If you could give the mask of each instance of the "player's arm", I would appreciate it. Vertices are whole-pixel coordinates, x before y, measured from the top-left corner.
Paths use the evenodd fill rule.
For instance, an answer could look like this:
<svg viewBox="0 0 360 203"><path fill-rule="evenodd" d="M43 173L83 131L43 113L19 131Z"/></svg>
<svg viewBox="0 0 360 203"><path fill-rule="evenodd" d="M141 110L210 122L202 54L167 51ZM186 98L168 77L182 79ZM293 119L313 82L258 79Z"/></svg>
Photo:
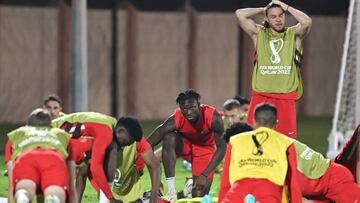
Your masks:
<svg viewBox="0 0 360 203"><path fill-rule="evenodd" d="M229 179L229 167L231 156L231 152L232 146L229 144L227 147L227 148L224 161L224 167L223 172L221 178L220 186L220 190L218 196L218 202L221 202L225 196L225 194L229 191L231 187Z"/></svg>
<svg viewBox="0 0 360 203"><path fill-rule="evenodd" d="M211 129L213 130L216 147L216 150L209 164L197 179L194 185L195 188L200 187L199 189L201 189L201 187L205 185L206 181L207 178L210 173L211 172L215 170L215 169L224 157L226 150L226 145L225 141L223 137L224 128L222 119L218 112L215 111L213 117Z"/></svg>
<svg viewBox="0 0 360 203"><path fill-rule="evenodd" d="M287 151L288 168L286 181L289 189L289 195L290 201L296 203L296 202L301 203L302 201L302 194L301 190L299 186L297 177L298 177L299 170L297 166L297 153L294 144L293 144L291 145L290 145Z"/></svg>
<svg viewBox="0 0 360 203"><path fill-rule="evenodd" d="M312 24L312 20L308 15L303 12L288 5L278 0L273 0L272 2L275 4L280 5L284 11L288 11L299 23L296 26L296 30L295 32L297 37L298 37L301 39L305 37L309 32Z"/></svg>
<svg viewBox="0 0 360 203"><path fill-rule="evenodd" d="M113 182L117 168L117 158L119 150L119 146L118 145L114 140L107 149L106 152L104 164L104 167L106 170L107 179L111 181L108 182Z"/></svg>
<svg viewBox="0 0 360 203"><path fill-rule="evenodd" d="M253 17L258 14L260 14L264 12L264 8L262 7L260 8L249 8L237 9L235 12L238 22L241 28L243 29L245 33L249 35L253 41L254 45L256 45L258 30L259 32L259 27L252 18Z"/></svg>
<svg viewBox="0 0 360 203"><path fill-rule="evenodd" d="M80 201L76 186L76 164L72 155L73 150L73 146L70 141L68 144L68 148L67 148L69 155L67 161L67 167L69 175L69 179L70 202L76 203Z"/></svg>
<svg viewBox="0 0 360 203"><path fill-rule="evenodd" d="M67 165L70 181L69 180L70 197L70 202L71 202L75 203L80 202L78 196L78 194L76 188L76 165L75 161L71 160L67 160Z"/></svg>
<svg viewBox="0 0 360 203"><path fill-rule="evenodd" d="M150 202L152 203L156 203L157 201L158 192L160 187L160 163L158 159L155 156L152 149L150 147L147 151L142 154L142 158L144 161L149 171L151 179L152 190L151 191L151 197Z"/></svg>
<svg viewBox="0 0 360 203"><path fill-rule="evenodd" d="M12 180L13 174L12 172L13 168L13 161L9 160L11 161L6 162L6 166L8 175L8 201L9 203L13 202L14 198L13 196L14 188Z"/></svg>
<svg viewBox="0 0 360 203"><path fill-rule="evenodd" d="M172 132L176 130L175 125L175 121L174 114L167 119L153 131L147 139L147 140L152 147L153 147L160 143L160 142L166 134Z"/></svg>
<svg viewBox="0 0 360 203"><path fill-rule="evenodd" d="M105 154L107 147L111 144L113 136L112 134L112 130L107 128L100 129L102 130L95 129L97 135L98 133L102 136L99 136L95 137L91 155L92 158L90 164L90 170L93 176L93 179L106 196L112 203L116 200L113 197L104 169L103 164L104 164ZM109 180L110 183L113 180Z"/></svg>
<svg viewBox="0 0 360 203"><path fill-rule="evenodd" d="M13 196L14 188L12 180L13 178L13 161L11 160L12 150L12 144L10 140L8 140L6 144L5 151L5 159L6 167L8 175L8 202L11 203L13 202L14 198Z"/></svg>

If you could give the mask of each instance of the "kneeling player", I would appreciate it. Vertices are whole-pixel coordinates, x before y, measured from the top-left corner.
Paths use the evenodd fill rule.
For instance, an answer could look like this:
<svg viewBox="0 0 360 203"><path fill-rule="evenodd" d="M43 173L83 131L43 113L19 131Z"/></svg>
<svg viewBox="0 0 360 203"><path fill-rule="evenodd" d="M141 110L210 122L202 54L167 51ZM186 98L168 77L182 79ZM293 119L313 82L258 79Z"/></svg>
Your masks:
<svg viewBox="0 0 360 203"><path fill-rule="evenodd" d="M9 140L6 146L5 159L9 175L9 202L12 202L14 193L16 202L31 202L35 195L39 187L43 193L46 202L62 203L66 201L69 184L69 175L66 160L68 154L67 149L70 135L61 130L50 127L51 121L50 115L46 110L40 109L36 109L30 114L27 126L21 127L9 133L8 136ZM74 186L75 161L68 161L70 173L71 192L70 201L77 202L77 197Z"/></svg>

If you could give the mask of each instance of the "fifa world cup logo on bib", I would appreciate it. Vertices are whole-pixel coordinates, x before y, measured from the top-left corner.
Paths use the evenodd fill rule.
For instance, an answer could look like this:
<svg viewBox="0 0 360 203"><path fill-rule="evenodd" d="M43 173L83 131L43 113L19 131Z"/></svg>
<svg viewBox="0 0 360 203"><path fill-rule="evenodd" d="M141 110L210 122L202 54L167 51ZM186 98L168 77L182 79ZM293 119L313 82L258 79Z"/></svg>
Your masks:
<svg viewBox="0 0 360 203"><path fill-rule="evenodd" d="M274 40L270 40L269 43L272 54L270 58L271 62L277 64L279 64L281 61L280 55L279 54L281 50L283 47L284 43L283 39L276 39Z"/></svg>

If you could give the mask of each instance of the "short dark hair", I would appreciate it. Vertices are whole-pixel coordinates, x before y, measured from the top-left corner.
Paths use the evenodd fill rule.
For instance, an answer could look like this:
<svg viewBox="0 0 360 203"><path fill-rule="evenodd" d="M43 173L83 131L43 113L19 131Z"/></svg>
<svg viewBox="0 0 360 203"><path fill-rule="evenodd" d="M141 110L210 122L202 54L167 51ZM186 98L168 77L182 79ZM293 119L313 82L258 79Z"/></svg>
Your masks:
<svg viewBox="0 0 360 203"><path fill-rule="evenodd" d="M227 111L230 111L236 108L240 108L240 106L241 106L239 101L234 99L229 99L225 101L223 105L223 109Z"/></svg>
<svg viewBox="0 0 360 203"><path fill-rule="evenodd" d="M225 131L224 140L228 143L231 137L237 134L245 132L251 131L254 129L251 126L245 123L236 123L232 125Z"/></svg>
<svg viewBox="0 0 360 203"><path fill-rule="evenodd" d="M270 104L266 103L261 103L255 108L255 112L254 115L256 123L261 126L268 127L273 127L276 125L277 119L277 111L276 107Z"/></svg>
<svg viewBox="0 0 360 203"><path fill-rule="evenodd" d="M43 104L46 105L47 102L51 101L55 101L59 103L61 106L63 102L62 101L62 100L58 95L54 94L49 94L48 96L44 98Z"/></svg>
<svg viewBox="0 0 360 203"><path fill-rule="evenodd" d="M183 101L189 99L194 99L199 103L200 98L201 98L200 94L195 91L191 89L188 89L184 91L179 93L176 99L176 103L179 104Z"/></svg>
<svg viewBox="0 0 360 203"><path fill-rule="evenodd" d="M241 107L242 106L246 104L250 104L250 101L247 99L241 96L237 95L238 96L235 96L232 98L238 101L239 101Z"/></svg>
<svg viewBox="0 0 360 203"><path fill-rule="evenodd" d="M49 113L47 110L40 108L38 108L34 110L29 114L27 124L30 126L51 126L51 118Z"/></svg>
<svg viewBox="0 0 360 203"><path fill-rule="evenodd" d="M138 142L142 139L143 135L142 127L141 126L139 122L136 118L129 116L124 116L119 118L117 124L116 123L116 128L122 126L127 130L132 138L137 142Z"/></svg>

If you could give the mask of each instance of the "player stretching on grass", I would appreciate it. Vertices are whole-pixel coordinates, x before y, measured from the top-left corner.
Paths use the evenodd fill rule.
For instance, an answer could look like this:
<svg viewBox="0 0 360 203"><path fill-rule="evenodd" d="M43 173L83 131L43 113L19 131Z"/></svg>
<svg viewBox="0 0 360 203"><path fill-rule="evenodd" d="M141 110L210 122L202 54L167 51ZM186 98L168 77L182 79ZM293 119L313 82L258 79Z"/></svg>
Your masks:
<svg viewBox="0 0 360 203"><path fill-rule="evenodd" d="M116 163L118 152L121 157L123 152L121 148L132 145L137 147L133 142L140 142L140 148L144 148L146 143L142 136L141 127L136 119L129 117L121 117L117 123L115 118L103 114L92 112L79 112L60 117L52 122L53 126L62 128L70 132L72 136L71 143L75 146L74 155L78 164L83 162L87 159L91 158L90 163L90 172L91 182L97 191L102 191L110 202L122 202L121 198L115 198L110 187L115 177L116 178L115 182L124 181L125 174L133 175L133 179L129 179L125 180L127 184L120 185L125 188L120 188L117 184L115 192L119 196L123 196L128 195L134 198L135 194L128 194L129 190L133 184L137 183L138 179L138 174L127 171ZM142 149L144 161L148 164L153 188L152 186L151 202L156 202L157 194L159 187L159 169L157 160L150 150ZM82 184L76 184L80 197L84 189ZM116 177L115 176L116 167L123 173L121 178L118 173ZM135 151L132 156L126 158L135 159ZM83 154L91 155L89 157ZM135 190L136 194L140 192ZM105 173L104 167L107 169ZM130 170L131 168L126 168Z"/></svg>
<svg viewBox="0 0 360 203"><path fill-rule="evenodd" d="M41 190L44 196L44 202L55 203L64 203L68 197L71 202L77 202L77 196L75 190L75 161L69 160L66 164L66 159L68 156L68 144L71 136L64 131L55 128L51 128L51 120L50 115L45 109L36 109L29 115L28 124L13 131L8 134L9 141L7 142L5 156L5 160L9 174L9 195L8 193L9 202L13 202L13 195L14 193L16 202L24 203L31 202L35 195L37 190ZM70 190L67 194L67 192L70 184ZM66 195L71 193L70 197Z"/></svg>
<svg viewBox="0 0 360 203"><path fill-rule="evenodd" d="M310 200L321 200L321 202L358 202L360 201L360 188L356 185L350 172L344 167L325 158L319 153L313 150L304 144L296 140L293 140L291 145L287 151L287 157L290 168L287 175L290 177L287 184L296 186L290 187L290 191L294 192L299 191L301 195ZM242 134L244 133L233 136L236 138L231 138L231 145L228 149L232 155L236 151L243 153L246 145L240 145L243 147L235 147L239 145L236 140L244 139L249 134ZM222 185L223 192L222 190L219 195L221 200L228 187L226 182L232 175L236 178L236 173L228 173L223 174ZM229 165L236 163L237 154L229 163L228 154L224 162L227 162L226 171L230 171L236 169L236 164L229 168ZM227 136L234 134L238 127L236 124L233 128L226 132ZM257 200L266 193L261 192L260 197L256 195L256 191L251 191L255 196ZM235 194L236 186L230 193ZM261 123L255 122L259 126L263 126ZM263 149L263 153L265 156L265 146ZM282 149L279 146L276 151ZM273 108L272 112L277 112ZM266 144L268 140L262 142ZM273 171L274 178L276 173ZM273 134L269 134L270 137ZM261 139L259 143L261 145ZM250 174L251 170L248 171ZM259 130L258 128L255 132ZM258 175L262 173L257 173Z"/></svg>
<svg viewBox="0 0 360 203"><path fill-rule="evenodd" d="M193 197L201 197L208 193L212 182L215 168L221 161L225 153L226 145L222 136L223 132L223 123L221 117L213 107L199 103L200 95L193 90L187 90L178 94L176 101L179 106L171 116L155 129L148 139L149 142L153 147L163 140L162 151L162 158L165 170L165 174L168 186L168 191L169 201L174 202L177 198L175 183L175 169L176 157L180 156L192 163L192 171L194 183L192 193Z"/></svg>
<svg viewBox="0 0 360 203"><path fill-rule="evenodd" d="M296 171L296 162L292 162L288 161L288 153L291 149L294 150L293 144L295 140L273 130L276 125L277 115L276 108L268 104L262 104L255 109L255 125L256 129L252 131L239 134L232 136L240 123L233 125L226 131L227 137L231 137L228 145L227 152L225 157L223 174L221 180L221 185L219 195L219 202L229 203L232 202L243 202L248 194L254 195L257 201L269 203L278 203L282 201L282 195L286 181L288 171ZM302 201L300 190L296 181L292 181L290 185L290 198L292 203L296 202L301 203Z"/></svg>

